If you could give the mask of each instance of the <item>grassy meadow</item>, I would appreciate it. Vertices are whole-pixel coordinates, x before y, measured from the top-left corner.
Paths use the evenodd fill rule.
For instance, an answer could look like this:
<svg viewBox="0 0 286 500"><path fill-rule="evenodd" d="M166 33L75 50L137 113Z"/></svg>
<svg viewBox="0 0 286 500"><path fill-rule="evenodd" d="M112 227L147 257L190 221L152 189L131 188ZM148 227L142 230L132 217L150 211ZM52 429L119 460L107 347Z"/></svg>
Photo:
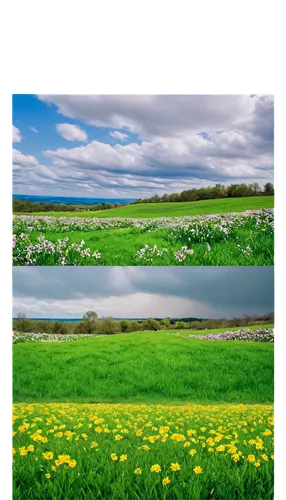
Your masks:
<svg viewBox="0 0 286 500"><path fill-rule="evenodd" d="M121 402L160 403L187 402L210 403L227 402L260 404L273 402L273 344L237 342L214 342L194 339L182 338L172 333L160 332L137 332L62 343L20 344L14 346L14 402L75 402L96 403L100 402L115 403Z"/></svg>
<svg viewBox="0 0 286 500"><path fill-rule="evenodd" d="M28 215L58 217L82 217L111 218L115 217L126 218L146 218L169 217L190 216L214 214L233 212L241 212L247 210L253 210L265 208L274 208L274 196L260 196L258 197L248 197L205 200L190 202L177 202L155 203L134 204L101 211L72 212L39 212L23 213L23 215ZM21 213L17 213L19 216Z"/></svg>
<svg viewBox="0 0 286 500"><path fill-rule="evenodd" d="M124 210L135 210L130 219L106 217L113 209L102 211L103 217L98 219L98 211L95 220L88 211L89 218L70 216L59 217L59 212L55 217L25 216L14 219L13 265L44 265L48 266L65 265L94 265L107 266L118 265L122 266L153 265L167 266L171 265L206 266L218 265L227 266L235 265L254 266L274 265L274 218L271 210L252 213L244 212L252 206L266 208L273 205L273 197L244 198L182 203L186 215L189 206L200 204L200 208L194 209L198 218L179 218L174 211L179 203L151 204L150 208L143 204L114 209L122 214ZM156 210L162 204L161 219ZM143 213L147 218L140 218L139 211ZM148 208L154 212L149 213Z"/></svg>
<svg viewBox="0 0 286 500"><path fill-rule="evenodd" d="M13 422L13 500L79 500L83 499L134 500L273 500L273 474L273 344L229 341L211 341L183 338L177 330L113 335L62 343L17 344L13 346L14 413Z"/></svg>

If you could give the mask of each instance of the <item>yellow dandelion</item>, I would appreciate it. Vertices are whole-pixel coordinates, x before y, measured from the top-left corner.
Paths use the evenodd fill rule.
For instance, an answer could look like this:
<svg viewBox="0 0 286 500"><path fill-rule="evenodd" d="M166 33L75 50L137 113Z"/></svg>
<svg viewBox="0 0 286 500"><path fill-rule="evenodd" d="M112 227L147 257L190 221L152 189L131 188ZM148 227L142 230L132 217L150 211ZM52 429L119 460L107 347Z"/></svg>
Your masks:
<svg viewBox="0 0 286 500"><path fill-rule="evenodd" d="M172 463L170 467L171 470L173 471L177 471L181 470L180 465L177 463Z"/></svg>
<svg viewBox="0 0 286 500"><path fill-rule="evenodd" d="M156 464L155 464L151 466L150 469L151 472L159 473L161 470L161 469L160 465Z"/></svg>
<svg viewBox="0 0 286 500"><path fill-rule="evenodd" d="M169 484L171 481L168 477L166 477L162 479L162 484L165 485Z"/></svg>
<svg viewBox="0 0 286 500"><path fill-rule="evenodd" d="M200 466L196 466L193 470L195 473L196 474L200 474L204 471L203 470Z"/></svg>
<svg viewBox="0 0 286 500"><path fill-rule="evenodd" d="M70 468L74 468L75 467L77 463L75 459L72 459L67 462Z"/></svg>

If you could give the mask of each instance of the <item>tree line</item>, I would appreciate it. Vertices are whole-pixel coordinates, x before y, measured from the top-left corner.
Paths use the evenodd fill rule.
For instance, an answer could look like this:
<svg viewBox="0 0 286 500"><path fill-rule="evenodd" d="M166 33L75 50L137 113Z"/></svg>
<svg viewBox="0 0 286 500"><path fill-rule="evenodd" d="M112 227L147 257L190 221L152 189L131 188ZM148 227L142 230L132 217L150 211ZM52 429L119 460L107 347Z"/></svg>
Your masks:
<svg viewBox="0 0 286 500"><path fill-rule="evenodd" d="M68 211L73 212L99 211L124 206L123 204L116 204L108 202L105 202L101 204L87 205L58 204L49 202L32 202L30 201L13 199L13 212L16 213L44 212L51 212L49 211L58 212L64 212Z"/></svg>
<svg viewBox="0 0 286 500"><path fill-rule="evenodd" d="M168 317L160 319L148 318L141 320L129 320L125 319L119 320L109 317L99 319L96 312L92 311L87 311L79 322L66 322L28 319L25 314L19 313L16 319L13 319L13 330L24 333L44 333L68 335L69 334L88 334L109 335L121 333L127 333L143 331L176 330L200 330L220 328L242 327L274 323L274 312L261 316L244 316L240 318L226 319L203 319L199 320L195 319L191 321L185 320L175 321Z"/></svg>
<svg viewBox="0 0 286 500"><path fill-rule="evenodd" d="M257 196L274 196L274 187L272 183L267 182L262 189L258 183L246 184L233 184L226 186L219 184L212 186L197 188L186 190L179 193L165 194L162 196L155 195L146 199L138 199L130 204L151 203L196 201L212 199L246 197Z"/></svg>

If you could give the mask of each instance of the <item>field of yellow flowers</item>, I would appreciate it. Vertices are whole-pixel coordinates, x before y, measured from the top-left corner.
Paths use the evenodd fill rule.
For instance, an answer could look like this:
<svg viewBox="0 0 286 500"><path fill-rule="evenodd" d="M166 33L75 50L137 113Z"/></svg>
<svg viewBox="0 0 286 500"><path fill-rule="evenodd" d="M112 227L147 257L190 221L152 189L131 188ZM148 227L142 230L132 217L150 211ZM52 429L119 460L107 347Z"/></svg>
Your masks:
<svg viewBox="0 0 286 500"><path fill-rule="evenodd" d="M226 500L273 499L273 476L274 463L273 446L273 405L186 405L92 404L27 404L19 403L14 405L13 416L13 458L14 500L92 500L96 499L121 500L200 500L207 499Z"/></svg>

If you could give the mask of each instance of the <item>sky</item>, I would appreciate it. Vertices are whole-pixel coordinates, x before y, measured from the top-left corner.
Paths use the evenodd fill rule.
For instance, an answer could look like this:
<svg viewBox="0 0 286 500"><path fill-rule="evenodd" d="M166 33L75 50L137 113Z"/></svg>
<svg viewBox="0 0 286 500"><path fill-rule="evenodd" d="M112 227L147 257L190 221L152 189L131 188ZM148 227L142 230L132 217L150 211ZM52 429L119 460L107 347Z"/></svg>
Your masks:
<svg viewBox="0 0 286 500"><path fill-rule="evenodd" d="M266 314L274 310L274 267L221 267L216 267L42 267L13 267L13 318L19 313L25 313L28 317L45 318L79 318L88 310L96 311L99 317L110 316L118 318L171 317L233 318L240 317L245 314L256 315Z"/></svg>
<svg viewBox="0 0 286 500"><path fill-rule="evenodd" d="M46 95L14 94L13 99L13 189L15 194L117 198L146 198L155 194L173 193L196 187L209 186L219 183L225 184L258 182L261 186L267 182L273 182L273 132L274 98L268 95L66 95Z"/></svg>

